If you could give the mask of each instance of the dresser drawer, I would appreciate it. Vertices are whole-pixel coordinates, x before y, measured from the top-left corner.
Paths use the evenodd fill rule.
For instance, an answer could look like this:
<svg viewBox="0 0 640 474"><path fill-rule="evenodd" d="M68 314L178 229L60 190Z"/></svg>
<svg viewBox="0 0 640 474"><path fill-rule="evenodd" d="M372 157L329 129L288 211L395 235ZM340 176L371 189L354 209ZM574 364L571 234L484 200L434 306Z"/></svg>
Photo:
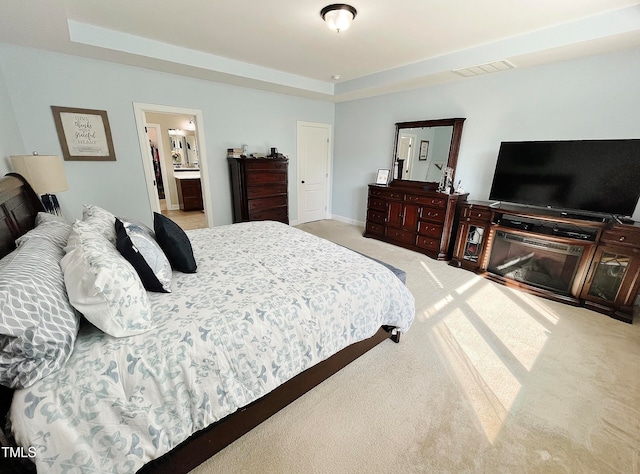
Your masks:
<svg viewBox="0 0 640 474"><path fill-rule="evenodd" d="M370 188L369 192L369 196L378 197L382 197L392 199L403 199L403 193L382 188L377 188L373 187L375 188Z"/></svg>
<svg viewBox="0 0 640 474"><path fill-rule="evenodd" d="M404 199L409 203L414 203L427 205L427 206L436 208L445 209L446 208L447 200L446 198L433 197L423 196L419 196L407 194Z"/></svg>
<svg viewBox="0 0 640 474"><path fill-rule="evenodd" d="M268 209L264 210L255 210L249 212L249 221L271 220L283 222L288 224L288 210L286 206Z"/></svg>
<svg viewBox="0 0 640 474"><path fill-rule="evenodd" d="M420 218L428 221L440 223L444 222L445 214L445 210L426 207L420 209Z"/></svg>
<svg viewBox="0 0 640 474"><path fill-rule="evenodd" d="M387 210L387 201L383 199L375 197L369 197L368 202L368 208L378 210L383 212Z"/></svg>
<svg viewBox="0 0 640 474"><path fill-rule="evenodd" d="M276 196L256 199L252 199L248 201L248 206L249 212L254 211L272 208L282 206L286 206L288 198L285 194L280 196Z"/></svg>
<svg viewBox="0 0 640 474"><path fill-rule="evenodd" d="M269 183L287 183L287 173L284 171L269 171L261 170L259 171L251 172L247 172L246 177L246 183L247 187L256 184L254 185Z"/></svg>
<svg viewBox="0 0 640 474"><path fill-rule="evenodd" d="M397 229L387 228L386 237L393 240L404 243L411 244L415 244L415 234L411 232L399 230Z"/></svg>
<svg viewBox="0 0 640 474"><path fill-rule="evenodd" d="M274 184L268 184L248 186L246 191L248 199L251 199L281 194L287 195L287 184L281 183Z"/></svg>
<svg viewBox="0 0 640 474"><path fill-rule="evenodd" d="M418 235L416 246L429 250L436 251L440 251L440 240L429 237Z"/></svg>
<svg viewBox="0 0 640 474"><path fill-rule="evenodd" d="M489 221L491 217L491 209L485 209L465 206L462 210L462 218L471 218Z"/></svg>
<svg viewBox="0 0 640 474"><path fill-rule="evenodd" d="M368 221L366 225L366 229L367 233L373 234L381 236L384 236L384 232L385 228L383 225L373 222Z"/></svg>
<svg viewBox="0 0 640 474"><path fill-rule="evenodd" d="M370 208L367 212L367 221L375 222L376 223L385 224L387 216L386 212L379 211L371 209Z"/></svg>
<svg viewBox="0 0 640 474"><path fill-rule="evenodd" d="M247 171L262 170L286 170L288 163L281 161L266 161L268 160L252 161L248 159L245 162L245 164Z"/></svg>
<svg viewBox="0 0 640 474"><path fill-rule="evenodd" d="M614 228L604 230L601 237L602 242L637 246L640 245L640 229L636 228L632 228L626 229L622 227L612 227Z"/></svg>
<svg viewBox="0 0 640 474"><path fill-rule="evenodd" d="M419 234L431 237L438 238L438 239L442 236L443 228L442 224L433 223L425 221L418 221L418 232Z"/></svg>

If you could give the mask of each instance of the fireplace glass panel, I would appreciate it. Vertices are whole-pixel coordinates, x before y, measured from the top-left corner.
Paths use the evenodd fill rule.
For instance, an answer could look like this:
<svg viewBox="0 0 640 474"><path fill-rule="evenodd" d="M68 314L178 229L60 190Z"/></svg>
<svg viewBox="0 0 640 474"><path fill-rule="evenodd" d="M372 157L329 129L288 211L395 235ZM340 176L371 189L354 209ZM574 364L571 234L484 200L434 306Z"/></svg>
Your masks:
<svg viewBox="0 0 640 474"><path fill-rule="evenodd" d="M614 302L616 298L621 285L630 262L630 258L626 255L604 252L598 263L588 294L609 302Z"/></svg>
<svg viewBox="0 0 640 474"><path fill-rule="evenodd" d="M520 235L500 230L496 232L488 266L488 270L493 273L517 281L563 294L570 294L573 281L584 250L582 246L559 243L554 241L541 238Z"/></svg>

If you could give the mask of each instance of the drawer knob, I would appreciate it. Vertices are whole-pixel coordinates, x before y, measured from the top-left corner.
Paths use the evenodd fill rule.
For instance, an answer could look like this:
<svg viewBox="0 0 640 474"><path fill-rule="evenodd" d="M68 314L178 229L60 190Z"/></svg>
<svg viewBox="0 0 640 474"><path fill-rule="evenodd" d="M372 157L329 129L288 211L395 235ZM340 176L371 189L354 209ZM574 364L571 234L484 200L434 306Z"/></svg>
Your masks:
<svg viewBox="0 0 640 474"><path fill-rule="evenodd" d="M625 236L620 236L619 241L621 242L625 241Z"/></svg>

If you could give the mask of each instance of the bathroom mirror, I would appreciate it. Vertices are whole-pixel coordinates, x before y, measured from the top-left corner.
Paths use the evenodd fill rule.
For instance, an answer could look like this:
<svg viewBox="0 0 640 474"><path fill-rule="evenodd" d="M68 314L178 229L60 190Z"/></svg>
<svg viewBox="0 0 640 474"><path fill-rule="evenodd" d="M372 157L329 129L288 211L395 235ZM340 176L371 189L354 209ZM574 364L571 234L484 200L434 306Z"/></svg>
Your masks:
<svg viewBox="0 0 640 474"><path fill-rule="evenodd" d="M169 137L174 168L197 168L199 165L199 160L197 151L197 147L195 139L195 135L193 131L185 131L178 129L169 129Z"/></svg>
<svg viewBox="0 0 640 474"><path fill-rule="evenodd" d="M455 174L463 124L466 118L453 118L449 119L427 120L396 123L396 130L393 155L393 180L416 181L420 182L439 183L447 166L452 169L452 180L455 184Z"/></svg>

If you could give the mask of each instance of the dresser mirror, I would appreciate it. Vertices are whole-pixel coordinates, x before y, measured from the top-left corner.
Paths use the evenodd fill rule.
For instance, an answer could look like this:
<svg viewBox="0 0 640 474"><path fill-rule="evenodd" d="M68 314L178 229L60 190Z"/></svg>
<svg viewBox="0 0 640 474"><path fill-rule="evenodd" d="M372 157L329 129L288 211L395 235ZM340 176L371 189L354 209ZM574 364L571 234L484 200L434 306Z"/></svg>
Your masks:
<svg viewBox="0 0 640 474"><path fill-rule="evenodd" d="M464 118L454 118L450 119L428 120L396 123L396 130L393 157L393 180L398 180L431 183L439 183L446 168L451 168L452 182L455 183L455 173L456 169Z"/></svg>

